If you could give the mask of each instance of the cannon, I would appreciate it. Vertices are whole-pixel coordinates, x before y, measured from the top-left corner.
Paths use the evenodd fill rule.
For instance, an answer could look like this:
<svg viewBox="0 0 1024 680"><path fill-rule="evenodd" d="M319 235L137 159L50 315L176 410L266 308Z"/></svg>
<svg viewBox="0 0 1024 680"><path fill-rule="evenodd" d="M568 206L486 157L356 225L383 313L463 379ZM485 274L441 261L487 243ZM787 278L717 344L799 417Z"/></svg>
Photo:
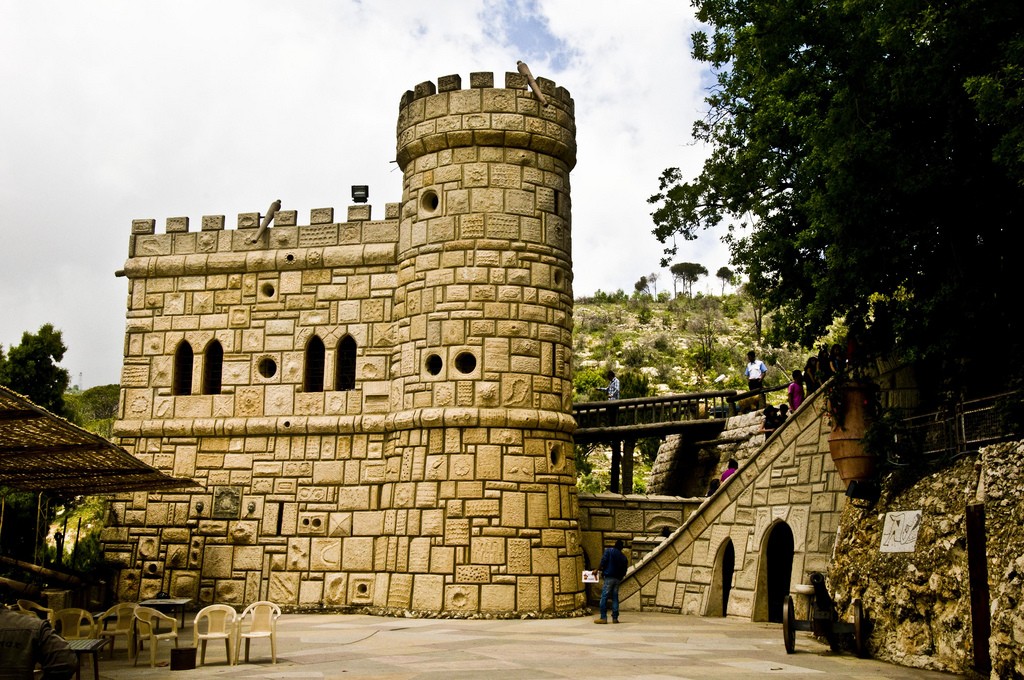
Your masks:
<svg viewBox="0 0 1024 680"><path fill-rule="evenodd" d="M809 575L810 587L798 587L797 593L809 596L808 620L796 620L793 598L788 594L783 603L783 633L786 652L791 654L795 652L795 634L798 630L811 632L815 635L826 639L833 651L840 651L842 638L852 636L853 648L858 656L863 657L867 655L866 643L868 623L860 599L854 599L852 603L854 618L852 623L838 621L833 600L826 587L824 574L814 572Z"/></svg>

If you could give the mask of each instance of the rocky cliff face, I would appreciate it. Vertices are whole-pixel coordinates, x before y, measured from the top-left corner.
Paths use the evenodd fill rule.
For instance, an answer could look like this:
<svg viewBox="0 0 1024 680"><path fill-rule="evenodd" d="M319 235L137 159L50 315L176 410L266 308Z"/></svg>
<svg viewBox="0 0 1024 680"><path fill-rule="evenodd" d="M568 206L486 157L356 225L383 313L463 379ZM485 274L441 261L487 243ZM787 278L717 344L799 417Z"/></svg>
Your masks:
<svg viewBox="0 0 1024 680"><path fill-rule="evenodd" d="M859 508L849 503L844 511L828 580L841 618L851 620L850 601L859 596L873 624L870 646L873 656L903 665L949 671L963 671L973 668L975 657L972 637L965 515L967 505L977 500L980 483L985 497L988 568L992 630L990 645L993 678L1024 677L1024 664L1019 651L1024 643L1024 613L1020 608L1024 575L1024 507L1019 494L1024 485L1024 442L987 447L978 455L961 458L953 464L915 478L912 471L898 471L886 477L879 502L870 508ZM887 512L921 510L921 519L914 552L884 554L880 549Z"/></svg>
<svg viewBox="0 0 1024 680"><path fill-rule="evenodd" d="M990 639L993 678L1024 678L1024 607L1024 504L1020 495L1024 487L1024 441L986 448L982 456L986 493L986 515L988 530L987 550L992 618L992 635Z"/></svg>

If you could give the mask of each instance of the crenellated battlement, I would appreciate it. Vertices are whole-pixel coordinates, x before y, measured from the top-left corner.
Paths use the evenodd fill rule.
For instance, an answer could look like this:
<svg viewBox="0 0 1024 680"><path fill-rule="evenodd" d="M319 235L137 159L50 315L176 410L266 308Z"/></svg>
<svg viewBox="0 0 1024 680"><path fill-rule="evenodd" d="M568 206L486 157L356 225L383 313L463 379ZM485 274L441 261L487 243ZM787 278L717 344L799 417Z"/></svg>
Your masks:
<svg viewBox="0 0 1024 680"><path fill-rule="evenodd" d="M372 221L372 206L368 204L354 204L347 208L347 223ZM335 223L335 208L331 207L310 209L309 226L316 226ZM165 218L165 234L186 233L190 231L190 218L186 216ZM237 230L258 229L263 215L258 212L238 213L236 225ZM224 215L203 215L200 221L200 232L225 230L226 220ZM275 215L273 225L277 227L298 227L298 210L280 210ZM156 235L156 219L133 219L131 231L132 235ZM395 219L399 216L400 203L388 203L385 207L385 220Z"/></svg>
<svg viewBox="0 0 1024 680"><path fill-rule="evenodd" d="M404 170L413 160L440 150L473 146L503 148L544 154L562 160L570 170L576 164L574 103L568 91L545 78L535 79L546 101L541 101L530 88L527 77L523 74L508 72L505 76L505 88L495 88L493 73L471 73L469 89L463 89L460 75L441 76L436 83L424 81L402 95L397 126L397 163Z"/></svg>
<svg viewBox="0 0 1024 680"><path fill-rule="evenodd" d="M237 214L236 229L226 229L224 215L207 215L201 217L199 231L192 231L190 217L166 217L163 233L157 233L156 219L136 219L132 221L128 258L147 258L151 257L201 254L261 252L270 247L276 249L308 247L329 247L359 244L389 244L397 241L397 221L400 211L400 203L387 203L385 209L385 220L371 220L372 210L369 204L358 204L347 207L347 222L336 221L334 207L311 209L308 225L297 225L297 210L282 210L277 212L271 227L256 242L252 241L261 223L262 216L259 212ZM128 271L138 270L129 263Z"/></svg>
<svg viewBox="0 0 1024 680"><path fill-rule="evenodd" d="M412 101L436 94L462 90L462 80L460 75L454 74L439 77L436 85L430 80L418 84L411 90L405 91L400 102L400 112ZM557 86L554 81L539 76L536 80L548 101L555 100L574 114L574 103L568 91L563 87ZM470 89L494 89L494 74L487 72L475 72L470 74ZM504 89L524 91L529 91L528 80L525 75L515 72L506 72Z"/></svg>

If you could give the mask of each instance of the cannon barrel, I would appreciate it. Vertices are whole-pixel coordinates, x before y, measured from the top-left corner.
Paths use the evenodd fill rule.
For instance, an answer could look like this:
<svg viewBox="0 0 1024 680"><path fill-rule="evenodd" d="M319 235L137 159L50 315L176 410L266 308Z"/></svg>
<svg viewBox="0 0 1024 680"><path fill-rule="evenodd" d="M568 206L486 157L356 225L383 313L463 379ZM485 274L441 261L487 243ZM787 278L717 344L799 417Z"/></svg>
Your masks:
<svg viewBox="0 0 1024 680"><path fill-rule="evenodd" d="M818 572L815 572L810 575L810 580L815 592L815 607L820 610L831 612L834 611L834 604L826 586L824 575Z"/></svg>

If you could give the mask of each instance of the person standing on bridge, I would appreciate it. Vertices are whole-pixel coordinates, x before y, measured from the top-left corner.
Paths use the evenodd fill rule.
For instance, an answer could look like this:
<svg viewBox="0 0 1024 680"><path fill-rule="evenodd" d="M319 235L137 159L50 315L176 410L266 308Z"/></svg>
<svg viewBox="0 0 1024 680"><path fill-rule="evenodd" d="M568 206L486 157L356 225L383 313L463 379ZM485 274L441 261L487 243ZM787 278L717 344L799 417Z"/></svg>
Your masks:
<svg viewBox="0 0 1024 680"><path fill-rule="evenodd" d="M608 400L617 400L620 396L620 383L614 371L609 370L606 374L606 377L609 381L608 386L603 390L606 392Z"/></svg>
<svg viewBox="0 0 1024 680"><path fill-rule="evenodd" d="M763 388L763 379L768 369L763 362L756 358L756 353L752 350L747 353L748 362L745 371L745 375L748 380L748 391L754 391Z"/></svg>
<svg viewBox="0 0 1024 680"><path fill-rule="evenodd" d="M613 546L605 550L598 568L604 580L600 602L600 618L593 621L598 624L607 624L607 618L609 599L611 600L612 623L619 624L619 587L626 574L628 566L628 561L623 551L624 543L622 539L618 539Z"/></svg>

